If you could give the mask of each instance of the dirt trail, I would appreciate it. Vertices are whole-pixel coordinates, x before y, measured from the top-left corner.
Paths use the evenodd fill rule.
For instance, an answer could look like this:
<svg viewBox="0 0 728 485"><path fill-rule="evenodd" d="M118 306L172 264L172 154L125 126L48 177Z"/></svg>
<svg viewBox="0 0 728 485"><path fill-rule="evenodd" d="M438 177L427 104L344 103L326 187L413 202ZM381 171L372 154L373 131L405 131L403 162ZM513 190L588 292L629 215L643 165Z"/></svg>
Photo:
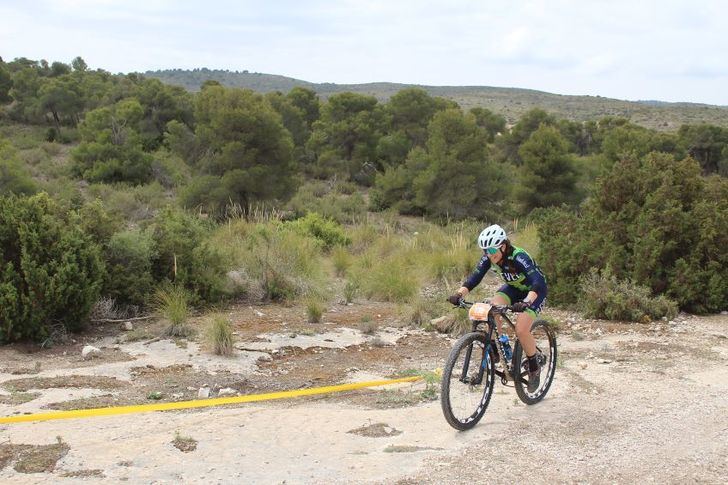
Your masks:
<svg viewBox="0 0 728 485"><path fill-rule="evenodd" d="M471 431L459 433L449 427L424 383L326 396L200 410L21 424L0 426L0 483L11 483L395 483L462 483L467 481L552 483L677 482L726 483L728 472L728 316L680 317L672 322L637 325L585 321L572 314L557 312L563 327L559 335L561 357L551 391L543 402L531 407L521 404L512 389L498 385L483 421ZM261 308L264 318L241 307L231 315L238 328L238 352L232 360L208 356L195 342L118 343L113 331L94 340L102 349L102 357L90 363L76 358L77 347L32 355L12 347L0 348L0 415L40 411L67 401L82 407L147 402L150 391L160 392L162 401L195 398L199 387L207 383L213 395L223 386L244 394L393 376L405 369L433 370L441 366L453 340L443 335L399 328L393 307L370 305L339 308L317 327L304 325L295 309ZM54 467L30 474L19 471L18 445L54 445L64 443ZM375 321L379 329L362 334L357 323ZM175 438L197 446L174 447ZM62 387L69 378L76 387Z"/></svg>

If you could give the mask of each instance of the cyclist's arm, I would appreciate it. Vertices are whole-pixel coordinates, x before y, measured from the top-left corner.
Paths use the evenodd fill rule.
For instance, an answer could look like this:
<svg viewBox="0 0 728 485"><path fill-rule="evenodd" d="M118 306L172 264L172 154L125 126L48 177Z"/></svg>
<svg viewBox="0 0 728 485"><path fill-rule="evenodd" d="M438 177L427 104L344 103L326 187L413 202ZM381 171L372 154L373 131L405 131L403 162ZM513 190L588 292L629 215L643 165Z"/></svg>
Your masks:
<svg viewBox="0 0 728 485"><path fill-rule="evenodd" d="M544 276L530 257L527 254L519 253L514 260L519 271L525 274L526 278L526 284L531 288L526 298L530 302L534 302L538 297L538 296L546 291L546 282Z"/></svg>
<svg viewBox="0 0 728 485"><path fill-rule="evenodd" d="M491 265L490 261L486 255L484 255L479 261L474 271L466 278L458 292L463 296L467 295L474 288L480 283L487 272L490 269Z"/></svg>

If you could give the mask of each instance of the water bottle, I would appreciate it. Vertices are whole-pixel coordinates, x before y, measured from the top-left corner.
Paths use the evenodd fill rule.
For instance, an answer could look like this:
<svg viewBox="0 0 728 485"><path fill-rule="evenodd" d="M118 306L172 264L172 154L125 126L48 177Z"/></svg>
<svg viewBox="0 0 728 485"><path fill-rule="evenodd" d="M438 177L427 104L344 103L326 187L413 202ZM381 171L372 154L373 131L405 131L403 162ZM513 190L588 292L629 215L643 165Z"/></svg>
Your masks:
<svg viewBox="0 0 728 485"><path fill-rule="evenodd" d="M506 360L510 360L512 357L512 351L509 340L508 335L504 334L499 337L499 341L501 342L505 356Z"/></svg>

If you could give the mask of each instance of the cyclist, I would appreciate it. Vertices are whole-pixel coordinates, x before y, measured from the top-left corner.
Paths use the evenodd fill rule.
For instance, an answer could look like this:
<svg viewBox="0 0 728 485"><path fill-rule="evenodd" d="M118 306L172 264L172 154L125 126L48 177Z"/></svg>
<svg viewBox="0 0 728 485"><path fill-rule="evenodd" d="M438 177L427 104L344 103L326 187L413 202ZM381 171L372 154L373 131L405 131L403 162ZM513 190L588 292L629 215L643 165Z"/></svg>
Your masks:
<svg viewBox="0 0 728 485"><path fill-rule="evenodd" d="M496 224L487 227L479 234L478 245L484 252L474 271L464 282L454 295L449 297L448 301L455 305L479 284L490 268L502 276L506 284L500 287L491 302L496 305L512 305L513 311L520 312L516 320L516 333L528 359L529 372L528 391L533 392L537 389L540 381L540 362L538 361L535 341L530 332L532 323L543 307L547 294L547 286L544 274L526 251L511 244L504 229ZM501 328L501 318L496 316L499 333Z"/></svg>

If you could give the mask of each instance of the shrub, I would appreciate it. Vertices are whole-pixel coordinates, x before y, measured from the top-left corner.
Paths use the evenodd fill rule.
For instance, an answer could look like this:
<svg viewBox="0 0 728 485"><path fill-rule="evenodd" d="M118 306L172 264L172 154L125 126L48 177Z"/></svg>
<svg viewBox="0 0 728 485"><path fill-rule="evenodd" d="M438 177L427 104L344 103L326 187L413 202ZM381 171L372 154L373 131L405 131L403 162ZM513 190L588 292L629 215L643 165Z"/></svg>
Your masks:
<svg viewBox="0 0 728 485"><path fill-rule="evenodd" d="M539 230L541 255L553 254L557 257L541 257L539 261L549 281L549 298L556 303L574 303L580 298L579 277L592 267L602 270L609 266L617 280L630 280L638 285L647 287L655 294L664 294L688 311L705 312L722 310L728 298L728 240L728 180L720 177L701 177L698 163L689 158L677 161L667 154L652 153L640 160L628 159L617 162L611 172L597 183L593 196L582 205L580 216L561 209L541 212Z"/></svg>
<svg viewBox="0 0 728 485"><path fill-rule="evenodd" d="M52 157L57 156L62 153L61 152L61 146L56 143L52 143L46 142L41 145L41 147L46 153L48 155Z"/></svg>
<svg viewBox="0 0 728 485"><path fill-rule="evenodd" d="M189 166L179 157L165 150L159 150L155 153L152 165L152 173L155 180L164 187L168 189L184 185L191 178Z"/></svg>
<svg viewBox="0 0 728 485"><path fill-rule="evenodd" d="M582 279L581 290L584 295L580 301L586 317L613 320L623 320L641 322L662 318L673 319L677 313L677 304L665 296L653 297L649 288L637 285L628 281L618 281L609 268L601 272L593 270Z"/></svg>
<svg viewBox="0 0 728 485"><path fill-rule="evenodd" d="M309 323L318 323L320 322L325 308L322 302L318 298L314 297L309 297L306 302L306 306L307 318Z"/></svg>
<svg viewBox="0 0 728 485"><path fill-rule="evenodd" d="M320 215L314 212L310 212L304 217L295 221L288 223L293 229L301 233L309 235L320 241L325 249L329 249L335 246L349 245L351 241L344 233L343 229L339 224L334 221L325 219Z"/></svg>
<svg viewBox="0 0 728 485"><path fill-rule="evenodd" d="M378 324L368 315L364 315L361 320L359 325L359 329L362 334L369 335L373 335L378 329Z"/></svg>
<svg viewBox="0 0 728 485"><path fill-rule="evenodd" d="M55 323L68 330L75 331L82 327L93 305L98 299L104 275L104 268L98 247L82 229L76 212L65 213L45 194L40 194L28 198L0 197L0 246L3 250L0 254L0 341L4 342L27 338L42 339L50 334L50 326Z"/></svg>
<svg viewBox="0 0 728 485"><path fill-rule="evenodd" d="M115 185L101 184L91 184L87 190L91 197L100 199L112 217L123 220L130 224L147 222L152 219L165 207L169 205L169 196L158 182L131 187L119 184Z"/></svg>
<svg viewBox="0 0 728 485"><path fill-rule="evenodd" d="M331 256L335 271L337 276L345 276L352 263L352 256L343 248L337 245L332 251Z"/></svg>
<svg viewBox="0 0 728 485"><path fill-rule="evenodd" d="M345 285L343 292L345 303L349 304L353 302L359 290L359 285L356 281L348 280Z"/></svg>
<svg viewBox="0 0 728 485"><path fill-rule="evenodd" d="M219 301L223 296L225 268L220 253L207 242L212 226L204 221L185 212L168 208L159 213L154 220L151 229L156 251L152 266L152 274L157 282L172 282L191 291L195 299L207 302Z"/></svg>
<svg viewBox="0 0 728 485"><path fill-rule="evenodd" d="M189 314L188 304L189 298L189 294L183 287L170 285L168 287L158 290L155 297L157 310L161 316L169 322L169 325L165 331L165 335L176 337L187 337L192 333L192 329L188 326L187 321Z"/></svg>
<svg viewBox="0 0 728 485"><path fill-rule="evenodd" d="M232 354L234 349L234 339L231 325L228 319L222 315L217 315L212 318L207 334L208 342L214 354L228 356Z"/></svg>
<svg viewBox="0 0 728 485"><path fill-rule="evenodd" d="M412 274L401 261L393 260L378 261L372 269L361 276L362 288L367 297L374 298L384 301L397 302L403 302L408 300L416 294L418 286L417 282Z"/></svg>
<svg viewBox="0 0 728 485"><path fill-rule="evenodd" d="M379 236L377 228L370 224L363 224L355 227L351 232L351 249L354 254L360 254L369 248Z"/></svg>
<svg viewBox="0 0 728 485"><path fill-rule="evenodd" d="M337 182L332 188L330 183L319 181L315 181L302 185L286 206L287 210L292 211L296 217L302 217L311 212L315 212L327 219L333 220L339 223L349 223L364 217L366 210L366 203L361 195L354 191L355 185L348 182Z"/></svg>
<svg viewBox="0 0 728 485"><path fill-rule="evenodd" d="M321 260L321 243L309 235L292 230L289 225L275 222L253 224L242 220L232 221L216 230L211 240L231 266L245 273L251 282L255 283L252 289L255 294L255 285L262 290L263 297L274 300L291 300L301 295L316 294L322 283L323 275Z"/></svg>
<svg viewBox="0 0 728 485"><path fill-rule="evenodd" d="M16 150L7 143L0 141L0 194L30 195L36 193L38 189L24 163L18 158Z"/></svg>
<svg viewBox="0 0 728 485"><path fill-rule="evenodd" d="M152 274L152 262L156 254L152 237L149 231L131 230L114 234L109 241L105 254L108 277L104 286L104 292L105 296L112 298L120 305L144 305L152 292L155 284Z"/></svg>

